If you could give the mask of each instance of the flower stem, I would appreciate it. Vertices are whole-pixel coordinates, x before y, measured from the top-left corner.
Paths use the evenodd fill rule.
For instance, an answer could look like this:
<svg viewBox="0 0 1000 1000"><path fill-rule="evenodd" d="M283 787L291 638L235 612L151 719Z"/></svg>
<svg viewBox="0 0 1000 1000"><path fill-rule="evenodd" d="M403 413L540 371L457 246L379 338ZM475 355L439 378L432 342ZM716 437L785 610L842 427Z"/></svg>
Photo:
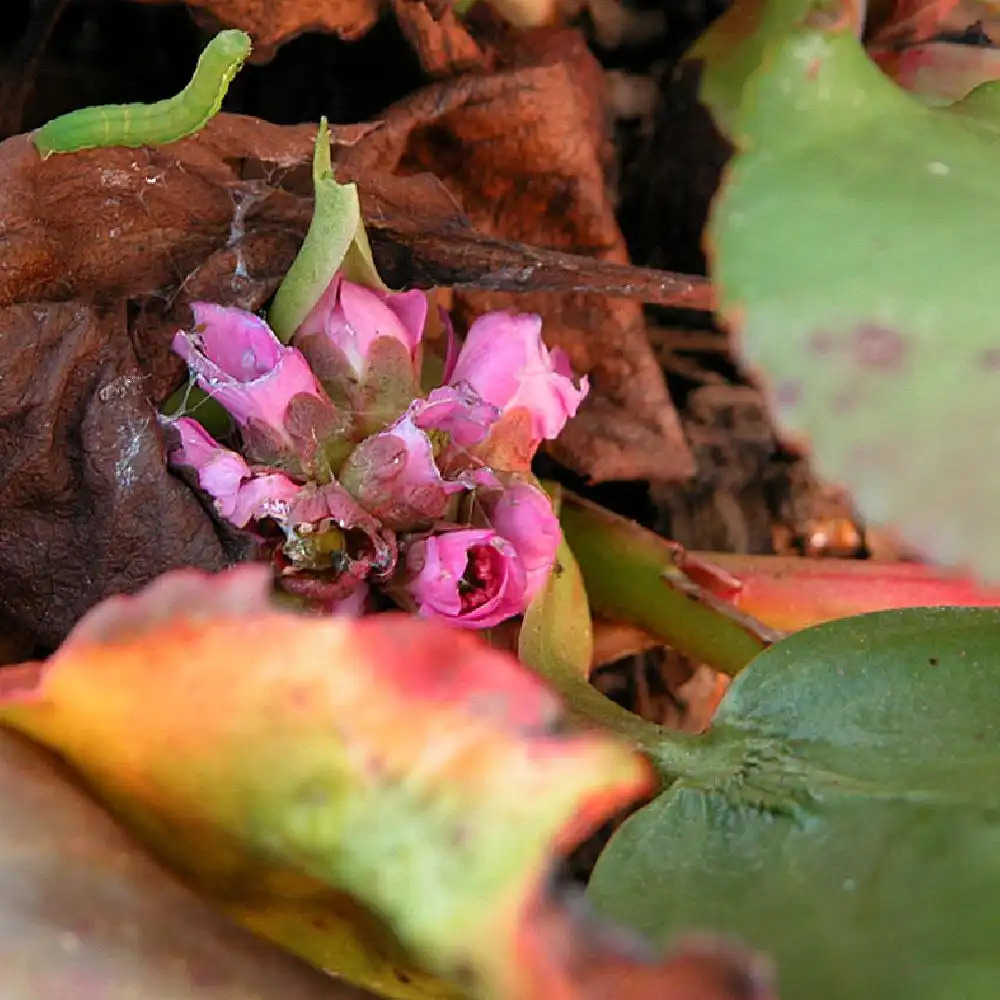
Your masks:
<svg viewBox="0 0 1000 1000"><path fill-rule="evenodd" d="M739 582L711 565L687 554L682 548L628 520L564 491L560 518L566 539L579 562L592 608L598 617L630 623L653 634L678 652L734 676L781 634L736 609L726 598L739 591Z"/></svg>

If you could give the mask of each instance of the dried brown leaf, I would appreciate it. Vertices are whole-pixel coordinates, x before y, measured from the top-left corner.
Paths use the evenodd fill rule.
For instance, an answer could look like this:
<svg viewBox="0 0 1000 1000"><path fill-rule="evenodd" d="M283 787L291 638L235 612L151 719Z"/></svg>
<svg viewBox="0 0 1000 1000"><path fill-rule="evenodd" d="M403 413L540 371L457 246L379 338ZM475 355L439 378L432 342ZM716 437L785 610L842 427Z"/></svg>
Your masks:
<svg viewBox="0 0 1000 1000"><path fill-rule="evenodd" d="M190 321L189 303L200 298L256 310L267 301L296 253L311 216L310 163L313 126L282 127L239 116L220 115L195 137L158 149L99 149L41 160L25 135L0 145L0 301L9 348L0 364L0 452L6 465L0 520L0 626L9 625L55 646L81 613L108 594L132 590L169 568L187 564L214 570L227 561L227 551L194 497L167 473L153 411L184 378L184 366L169 348L174 332ZM575 289L553 298L561 304L588 303L581 324L598 309L639 317L638 306L578 291L582 288L682 299L703 296L704 286L610 261L523 246L477 232L435 178L380 175L377 171L361 178L373 242L388 277L403 283L475 285L495 289ZM606 393L598 392L573 433L593 432L575 458L595 478L615 473L620 442L663 454L664 437L642 420L623 420ZM605 333L612 350L596 363L572 344L548 309L555 336L599 382L614 367L614 326ZM354 126L335 132L341 159L350 158L360 137L393 136L391 127ZM622 349L622 373L629 371L629 351L643 339L638 327Z"/></svg>
<svg viewBox="0 0 1000 1000"><path fill-rule="evenodd" d="M160 572L190 564L219 569L225 562L223 547L195 496L166 470L156 416L127 337L124 304L105 309L77 302L22 303L0 309L4 348L0 396L0 461L4 470L0 487L0 598L7 620L29 631L45 644L55 646L81 614L104 596L135 589Z"/></svg>
<svg viewBox="0 0 1000 1000"><path fill-rule="evenodd" d="M456 13L452 3L432 0L393 0L392 6L401 30L419 56L424 71L433 78L446 78L465 72L486 71L493 61L472 36Z"/></svg>
<svg viewBox="0 0 1000 1000"><path fill-rule="evenodd" d="M346 39L355 39L365 34L376 22L382 5L381 0L184 0L188 7L208 15L223 26L240 28L252 35L257 51L264 50L269 54L271 49L308 31L328 31ZM133 0L144 3L162 3L164 0Z"/></svg>

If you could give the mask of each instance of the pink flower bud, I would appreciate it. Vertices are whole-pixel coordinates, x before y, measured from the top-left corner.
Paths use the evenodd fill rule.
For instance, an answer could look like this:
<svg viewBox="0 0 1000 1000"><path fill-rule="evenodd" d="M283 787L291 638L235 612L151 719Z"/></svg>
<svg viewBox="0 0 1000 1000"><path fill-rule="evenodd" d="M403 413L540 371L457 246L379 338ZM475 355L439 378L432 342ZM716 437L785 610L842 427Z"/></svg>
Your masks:
<svg viewBox="0 0 1000 1000"><path fill-rule="evenodd" d="M401 293L385 293L349 281L337 275L332 281L294 335L299 342L319 333L342 354L356 379L363 379L368 365L373 346L380 338L392 338L404 346L412 361L423 334L428 308L426 295L417 289Z"/></svg>
<svg viewBox="0 0 1000 1000"><path fill-rule="evenodd" d="M299 350L283 346L263 320L243 310L201 302L191 304L197 328L193 334L178 331L173 342L174 351L186 361L200 387L221 404L243 429L245 447L256 459L273 464L310 467L315 463L319 444L338 435L343 422Z"/></svg>
<svg viewBox="0 0 1000 1000"><path fill-rule="evenodd" d="M567 356L558 348L549 351L542 340L541 331L542 321L538 315L507 312L491 312L478 317L470 327L449 380L453 386L465 382L481 397L505 414L521 406L530 413L532 433L536 442L557 437L568 419L575 414L589 387L586 376L575 386Z"/></svg>
<svg viewBox="0 0 1000 1000"><path fill-rule="evenodd" d="M447 479L443 476L435 460L434 447L430 438L417 424L427 405L422 399L411 404L405 413L390 426L360 443L350 455L341 470L340 480L369 512L396 531L413 530L443 517L447 511L451 495L483 485L499 485L490 470L484 468L470 469L466 466Z"/></svg>
<svg viewBox="0 0 1000 1000"><path fill-rule="evenodd" d="M542 490L527 484L516 484L507 489L494 501L485 503L487 518L494 531L512 544L525 570L526 578L524 606L528 605L545 583L550 573L561 538L561 529L549 498Z"/></svg>
<svg viewBox="0 0 1000 1000"><path fill-rule="evenodd" d="M303 353L322 385L338 403L353 415L355 441L379 431L396 419L419 392L417 349L422 336L428 308L426 296L418 290L396 294L385 293L356 284L336 276L294 335L293 342Z"/></svg>
<svg viewBox="0 0 1000 1000"><path fill-rule="evenodd" d="M489 529L462 529L435 535L416 541L409 547L406 564L411 577L407 587L422 616L438 618L464 628L488 628L522 612L525 607L524 597L526 584L525 571L517 554L510 542Z"/></svg>

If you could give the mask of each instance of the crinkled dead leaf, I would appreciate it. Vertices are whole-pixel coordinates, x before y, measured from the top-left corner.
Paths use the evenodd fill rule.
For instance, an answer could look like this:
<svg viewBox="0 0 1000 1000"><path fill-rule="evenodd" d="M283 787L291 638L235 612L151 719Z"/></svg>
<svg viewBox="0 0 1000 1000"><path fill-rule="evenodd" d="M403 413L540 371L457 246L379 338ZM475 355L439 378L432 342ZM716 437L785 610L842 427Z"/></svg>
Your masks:
<svg viewBox="0 0 1000 1000"><path fill-rule="evenodd" d="M437 996L426 978L413 988L376 960L393 952L384 928L391 928L409 956L479 996L501 999L592 995L533 938L528 917L541 902L553 860L650 787L650 773L636 754L603 734L567 735L558 699L511 656L491 649L476 636L401 615L374 616L356 621L306 618L267 609L268 570L245 565L216 577L185 571L167 576L135 598L114 598L91 614L50 661L0 671L0 717L63 754L141 839L239 918L320 964L397 996ZM534 946L545 955L523 955Z"/></svg>
<svg viewBox="0 0 1000 1000"><path fill-rule="evenodd" d="M439 176L479 230L494 236L625 264L627 255L605 175L611 150L605 127L602 71L578 32L519 32L515 40L492 39L498 72L465 74L428 88L386 110L383 127L346 153L341 163L351 176L360 178L371 171L429 171ZM468 317L489 308L514 308L542 313L547 342L564 348L578 372L590 374L592 389L586 402L552 449L558 458L594 480L641 478L676 479L691 473L691 459L660 370L647 341L641 307L635 301L583 293L522 295L460 293L455 300ZM443 75L443 62L436 48L426 59ZM416 36L429 48L441 41L427 32ZM461 47L456 69L467 69L468 49Z"/></svg>
<svg viewBox="0 0 1000 1000"><path fill-rule="evenodd" d="M70 300L129 301L131 315L122 335L131 335L139 362L148 376L142 385L153 400L160 400L180 381L183 365L168 347L174 331L191 320L187 303L200 297L253 310L270 296L295 254L308 222L308 172L295 190L294 168L306 170L314 129L280 128L237 116L218 116L199 134L165 148L99 149L41 160L27 136L18 136L0 145L0 212L6 223L0 242L4 266L0 274L0 305Z"/></svg>
<svg viewBox="0 0 1000 1000"><path fill-rule="evenodd" d="M155 410L145 391L145 380L128 339L124 304L101 307L73 301L25 303L0 307L3 353L0 363L0 511L0 619L27 630L41 643L54 647L87 609L108 595L135 590L158 573L188 564L220 569L226 562L224 546L194 494L167 472Z"/></svg>
<svg viewBox="0 0 1000 1000"><path fill-rule="evenodd" d="M269 54L277 46L308 31L327 31L349 40L362 36L376 23L382 6L381 0L274 0L183 0L193 11L208 15L220 25L244 29L253 37L258 57ZM134 2L157 3L163 0L134 0Z"/></svg>
<svg viewBox="0 0 1000 1000"><path fill-rule="evenodd" d="M714 303L711 287L705 278L630 265L491 237L476 229L440 181L429 173L401 176L365 172L357 181L361 190L363 213L381 271L389 277L391 286L428 288L437 285L462 289L504 292L588 293L609 296L634 297L637 301L708 312Z"/></svg>
<svg viewBox="0 0 1000 1000"><path fill-rule="evenodd" d="M0 298L11 347L0 361L0 439L5 465L0 535L6 540L0 555L0 618L54 647L81 613L106 595L135 589L172 565L190 564L214 570L227 560L210 518L168 475L152 412L184 379L184 365L169 347L175 331L190 322L189 302L201 299L258 310L271 296L294 257L311 216L310 159L316 130L311 126L281 127L241 116L219 115L199 134L164 148L93 150L41 160L25 135L0 144L0 257ZM512 244L475 232L434 178L374 178L362 193L373 239L390 279L400 282L488 281L490 287L594 287L672 295L674 277L596 261ZM334 129L335 146L349 145L373 127L363 125Z"/></svg>
<svg viewBox="0 0 1000 1000"><path fill-rule="evenodd" d="M996 779L1000 750L995 735L1000 693L996 681L998 609L946 608L880 612L801 631L765 652L731 684L708 733L695 743L703 756L684 776L624 823L598 861L589 892L602 913L662 940L697 925L737 935L775 956L784 1000L842 1000L849 997L992 1000L1000 974L995 931L1000 924L1000 828Z"/></svg>
<svg viewBox="0 0 1000 1000"><path fill-rule="evenodd" d="M905 540L940 562L969 565L987 577L1000 575L1000 538L992 529L1000 497L1000 474L983 458L1000 448L996 371L1000 362L991 256L967 237L970 232L996 233L997 200L988 195L997 182L997 127L966 109L928 109L881 74L852 35L852 6L797 2L800 16L793 18L782 4L770 5L767 41L754 59L709 62L713 89L705 92L713 106L729 73L743 72L746 100L725 116L742 151L731 164L709 228L715 277L725 318L739 332L743 357L766 376L779 421L788 432L808 438L817 471L850 489L865 519L898 527Z"/></svg>
<svg viewBox="0 0 1000 1000"><path fill-rule="evenodd" d="M189 321L187 303L198 296L254 308L268 296L293 256L300 233L285 218L299 200L239 175L250 157L289 162L287 130L258 134L242 119L214 122L206 133L168 150L102 149L42 161L25 135L0 144L0 257L0 299L7 347L0 362L0 443L5 471L0 520L0 597L4 618L54 647L84 611L109 594L134 590L169 568L185 564L218 569L228 560L210 519L191 493L168 474L154 407L180 380L183 366L167 347L175 329Z"/></svg>
<svg viewBox="0 0 1000 1000"><path fill-rule="evenodd" d="M447 78L465 72L480 72L490 68L491 59L463 24L453 2L442 3L431 0L392 0L392 7L401 30L418 55L425 72L433 78Z"/></svg>
<svg viewBox="0 0 1000 1000"><path fill-rule="evenodd" d="M133 1000L138 997L160 1000L360 1000L371 995L323 976L238 928L156 864L69 777L48 753L9 732L0 732L0 962L0 990L5 1000Z"/></svg>

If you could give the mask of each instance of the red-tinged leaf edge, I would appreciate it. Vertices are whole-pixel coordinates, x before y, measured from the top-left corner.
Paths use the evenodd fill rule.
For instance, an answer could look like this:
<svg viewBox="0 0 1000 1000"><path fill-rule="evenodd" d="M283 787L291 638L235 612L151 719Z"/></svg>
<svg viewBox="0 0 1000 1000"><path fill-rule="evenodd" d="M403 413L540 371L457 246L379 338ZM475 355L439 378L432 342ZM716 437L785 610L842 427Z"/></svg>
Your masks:
<svg viewBox="0 0 1000 1000"><path fill-rule="evenodd" d="M718 596L732 602L737 608L775 628L790 632L837 619L878 611L902 608L957 606L968 607L1000 607L1000 588L983 585L970 576L916 563L878 563L869 561L773 556L746 556L722 553L690 553L691 557L703 563L710 563L731 574L738 587Z"/></svg>
<svg viewBox="0 0 1000 1000"><path fill-rule="evenodd" d="M412 714L431 703L458 710L483 725L511 733L513 738L526 741L531 767L543 768L538 774L566 774L565 770L545 771L547 761L570 755L578 770L589 760L590 766L606 768L585 779L575 778L573 796L559 814L558 823L534 849L538 858L519 868L518 882L510 885L515 894L503 890L504 905L497 918L489 917L484 927L495 926L496 936L482 940L439 942L430 958L430 966L448 972L439 959L442 954L453 955L464 946L474 967L470 982L478 983L477 994L507 1000L528 1000L557 997L570 998L617 996L617 992L608 993L606 968L616 963L623 971L614 975L643 979L660 967L655 960L635 962L628 949L620 956L612 949L604 949L608 961L589 966L583 982L578 981L582 973L574 970L581 954L590 954L592 943L583 930L580 944L564 948L567 965L560 970L558 953L546 948L532 950L531 916L546 906L554 905L550 889L554 862L558 856L571 850L609 818L651 791L652 771L642 760L622 748L612 750L612 742L594 733L580 737L560 733L565 723L560 702L533 673L519 666L512 657L488 649L476 636L395 614L368 617L357 622L339 622L334 632L351 636L350 645L341 647L350 664L350 650L363 651L364 663L358 662L358 669L369 672L375 665L380 690L396 692L391 697L400 706L394 710L400 719L413 722L413 714L407 715L404 706L410 704ZM216 662L224 677L220 690L231 691L225 710L240 719L239 694L229 685L247 669L246 657L224 655L220 660L199 658L198 633L213 630L215 644L203 648L235 650L242 644L249 651L259 648L255 641L271 626L279 633L275 646L287 651L286 666L290 669L297 653L291 638L306 635L311 650L315 639L329 633L330 623L269 608L270 576L265 567L246 565L214 576L186 570L160 579L138 595L118 597L93 610L80 624L57 654L46 663L24 665L0 672L0 709L9 723L60 750L84 774L99 797L103 794L142 838L151 828L175 838L186 828L170 826L172 816L190 815L197 802L186 798L186 785L167 787L167 793L181 796L165 804L159 797L164 788L157 786L161 757L155 757L152 791L146 786L150 772L144 769L144 748L136 744L146 739L143 730L163 724L156 714L132 726L125 780L116 784L115 771L108 771L107 756L121 760L117 728L103 751L105 762L80 759L79 737L67 737L60 729L72 715L62 706L56 712L57 720L44 718L51 705L38 705L46 695L48 678L60 666L79 656L75 670L91 669L71 682L69 687L48 685L49 703L53 695L65 698L67 691L81 693L106 690L109 683L117 686L115 701L123 695L121 685L131 683L128 672L143 679L141 698L159 707L158 691L174 696L190 682L200 685L202 672ZM84 720L84 748L91 746L86 740L103 739L99 731L105 717L101 715L97 722ZM150 671L134 674L138 650L138 666L142 668L142 650L155 649L161 655L150 664ZM139 802L138 809L121 809L125 797L137 788L145 789L146 799ZM536 984L542 980L551 985L562 977L563 985L557 993L536 993ZM169 862L176 860L161 842L145 837L147 844ZM175 648L183 649L188 659L180 663L164 653L163 646L172 643ZM381 914L393 929L400 931L399 914L382 907ZM718 997L729 1000L758 994L734 993L703 993L706 1000ZM672 1000L701 1000L703 994L663 993ZM133 705L126 698L115 710L128 721ZM420 957L426 958L414 941L403 934L403 944ZM294 697L307 700L316 689L304 684ZM213 728L210 722L206 733L199 730L198 741L211 740ZM266 700L268 713L281 712L281 704ZM197 873L181 866L179 870L197 884ZM170 666L187 671L176 680L170 677ZM532 810L543 805L542 800L526 800L525 807ZM231 729L228 720L218 733L228 740ZM239 794L253 794L256 785L251 780ZM96 698L92 710L105 711L101 698ZM223 828L223 839L233 836L234 827ZM251 926L266 926L266 921L252 921L246 913ZM323 662L330 662L320 645L318 654ZM296 942L278 940L295 951ZM377 777L378 759L373 759L370 763ZM329 682L321 678L318 690L324 690ZM531 964L547 962L547 971ZM195 695L203 699L206 693L199 688ZM448 715L441 715L442 725L447 725ZM303 874L317 878L315 869ZM281 671L271 671L268 676L281 676ZM204 819L197 828L204 834ZM199 851L212 848L200 843ZM169 738L169 724L162 732ZM591 979L602 987L587 985ZM334 880L330 888L341 890ZM246 783L245 773L236 777ZM572 938L576 929L565 932ZM257 738L251 732L251 746ZM144 815L153 825L145 825ZM241 913L238 905L231 912Z"/></svg>

